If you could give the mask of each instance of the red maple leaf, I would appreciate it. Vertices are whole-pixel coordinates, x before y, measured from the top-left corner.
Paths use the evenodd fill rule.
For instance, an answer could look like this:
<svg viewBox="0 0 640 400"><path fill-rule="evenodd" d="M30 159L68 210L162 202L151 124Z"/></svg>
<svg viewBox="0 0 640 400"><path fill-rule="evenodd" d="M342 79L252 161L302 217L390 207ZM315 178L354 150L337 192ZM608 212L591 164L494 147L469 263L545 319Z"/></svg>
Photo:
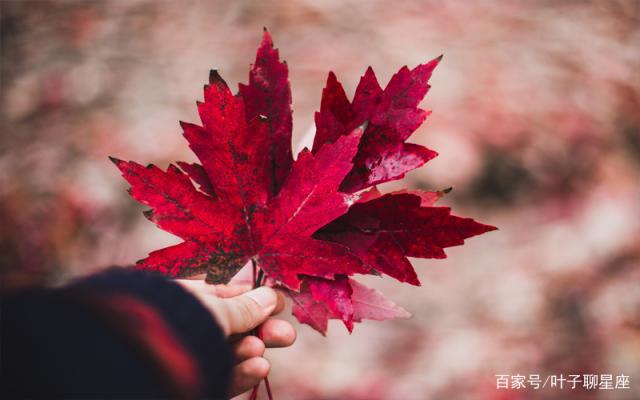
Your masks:
<svg viewBox="0 0 640 400"><path fill-rule="evenodd" d="M433 151L405 141L429 114L417 107L429 88L428 81L440 58L410 70L405 67L394 75L383 91L370 67L356 89L353 102L349 101L333 73L329 77L316 118L317 131L312 150L303 149L294 161L291 149L292 120L291 99L287 65L280 60L267 30L251 69L248 84L241 86L235 96L216 71L212 71L204 92L204 102L197 102L202 126L182 122L183 134L201 164L179 162L166 170L111 158L131 185L130 193L135 199L152 208L144 214L159 227L183 239L180 244L155 251L136 264L138 268L159 271L173 277L185 277L205 272L210 283L226 283L250 260L264 275L264 283L284 290L294 301L293 313L300 320L324 334L329 319L341 319L351 332L354 323L366 319L386 319L407 317L408 313L375 290L367 288L348 277L356 274L387 274L403 282L419 285L417 276L407 257L444 258L443 248L461 244L467 238L496 228L451 215L449 208L432 206L444 192L401 191L382 195L373 185L403 177L405 173L422 165L437 154Z"/></svg>

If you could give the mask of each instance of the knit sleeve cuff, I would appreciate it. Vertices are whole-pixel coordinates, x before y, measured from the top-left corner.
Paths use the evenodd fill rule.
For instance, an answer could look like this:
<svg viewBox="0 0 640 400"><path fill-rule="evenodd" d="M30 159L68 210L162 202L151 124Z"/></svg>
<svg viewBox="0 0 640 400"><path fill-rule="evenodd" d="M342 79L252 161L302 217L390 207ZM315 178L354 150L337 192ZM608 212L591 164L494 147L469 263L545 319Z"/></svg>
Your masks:
<svg viewBox="0 0 640 400"><path fill-rule="evenodd" d="M226 398L231 375L232 359L229 347L221 329L206 307L178 284L158 274L135 270L128 268L112 268L104 272L76 282L68 286L65 290L77 293L81 296L106 299L100 302L104 311L114 316L124 312L129 316L120 320L120 324L127 324L129 332L132 325L128 321L139 327L142 320L146 321L143 326L156 331L135 331L135 335L140 335L139 339L146 339L145 343L154 347L158 354L175 355L176 351L170 351L170 341L156 340L164 335L158 323L150 323L156 320L148 317L148 313L142 312L144 307L135 306L134 303L142 303L155 312L163 320L171 333L181 344L180 348L185 349L188 356L197 363L199 393L205 398ZM182 371L176 370L176 376ZM131 303L131 299L138 300Z"/></svg>

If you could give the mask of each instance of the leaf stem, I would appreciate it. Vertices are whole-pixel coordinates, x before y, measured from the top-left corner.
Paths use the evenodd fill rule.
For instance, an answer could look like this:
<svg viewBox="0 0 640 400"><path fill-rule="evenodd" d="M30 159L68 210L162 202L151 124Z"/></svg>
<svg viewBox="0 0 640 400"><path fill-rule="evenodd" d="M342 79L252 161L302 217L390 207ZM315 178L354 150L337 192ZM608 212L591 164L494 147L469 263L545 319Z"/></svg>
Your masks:
<svg viewBox="0 0 640 400"><path fill-rule="evenodd" d="M256 259L251 259L252 265L252 274L253 284L253 288L256 288L257 286L257 264L255 260Z"/></svg>
<svg viewBox="0 0 640 400"><path fill-rule="evenodd" d="M271 390L269 382L268 377L265 377L264 380L267 392L268 398L268 400L273 400L273 396Z"/></svg>
<svg viewBox="0 0 640 400"><path fill-rule="evenodd" d="M253 389L250 395L248 400L257 400L257 394L260 383L260 381Z"/></svg>
<svg viewBox="0 0 640 400"><path fill-rule="evenodd" d="M255 259L251 259L252 264L253 280L253 287L254 289L262 286L264 279L264 271L260 268L258 268L257 263ZM273 397L268 379L268 377L264 377L265 386L267 391L268 399L273 400ZM249 400L257 400L257 394L259 386L261 382L259 382L253 389L249 398ZM260 334L258 328L256 328L249 334L256 336L260 338Z"/></svg>
<svg viewBox="0 0 640 400"><path fill-rule="evenodd" d="M255 287L257 287L262 286L264 279L264 272L261 268L258 273L256 285Z"/></svg>
<svg viewBox="0 0 640 400"><path fill-rule="evenodd" d="M251 261L252 265L253 277L253 287L254 289L259 287L262 286L264 278L264 271L260 268L258 268L256 260L252 258Z"/></svg>

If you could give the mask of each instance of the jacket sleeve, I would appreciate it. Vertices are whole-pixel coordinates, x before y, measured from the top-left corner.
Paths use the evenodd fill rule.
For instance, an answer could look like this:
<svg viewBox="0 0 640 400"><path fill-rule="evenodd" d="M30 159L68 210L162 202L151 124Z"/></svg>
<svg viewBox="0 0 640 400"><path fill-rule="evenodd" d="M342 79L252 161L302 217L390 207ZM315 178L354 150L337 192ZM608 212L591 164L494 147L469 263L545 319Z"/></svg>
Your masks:
<svg viewBox="0 0 640 400"><path fill-rule="evenodd" d="M2 398L168 398L191 399L201 398L226 399L232 363L230 351L220 328L205 307L195 298L177 284L158 275L121 268L116 268L59 289L30 290L1 296L0 313L0 381Z"/></svg>

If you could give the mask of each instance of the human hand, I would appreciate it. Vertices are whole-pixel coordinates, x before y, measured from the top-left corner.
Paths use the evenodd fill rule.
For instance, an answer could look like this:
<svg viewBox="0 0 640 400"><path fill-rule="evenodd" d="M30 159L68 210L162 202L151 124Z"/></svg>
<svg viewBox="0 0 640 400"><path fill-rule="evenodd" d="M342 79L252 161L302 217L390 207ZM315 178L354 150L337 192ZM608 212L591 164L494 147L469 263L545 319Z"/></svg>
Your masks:
<svg viewBox="0 0 640 400"><path fill-rule="evenodd" d="M291 323L269 317L282 311L284 304L283 295L270 288L262 287L253 290L247 285L210 285L201 280L175 280L182 286L191 293L207 307L221 327L231 343L235 364L233 368L230 395L236 396L252 388L268 375L270 368L269 362L263 357L265 348L284 347L292 345L296 338L296 333ZM258 337L245 334L258 327Z"/></svg>

